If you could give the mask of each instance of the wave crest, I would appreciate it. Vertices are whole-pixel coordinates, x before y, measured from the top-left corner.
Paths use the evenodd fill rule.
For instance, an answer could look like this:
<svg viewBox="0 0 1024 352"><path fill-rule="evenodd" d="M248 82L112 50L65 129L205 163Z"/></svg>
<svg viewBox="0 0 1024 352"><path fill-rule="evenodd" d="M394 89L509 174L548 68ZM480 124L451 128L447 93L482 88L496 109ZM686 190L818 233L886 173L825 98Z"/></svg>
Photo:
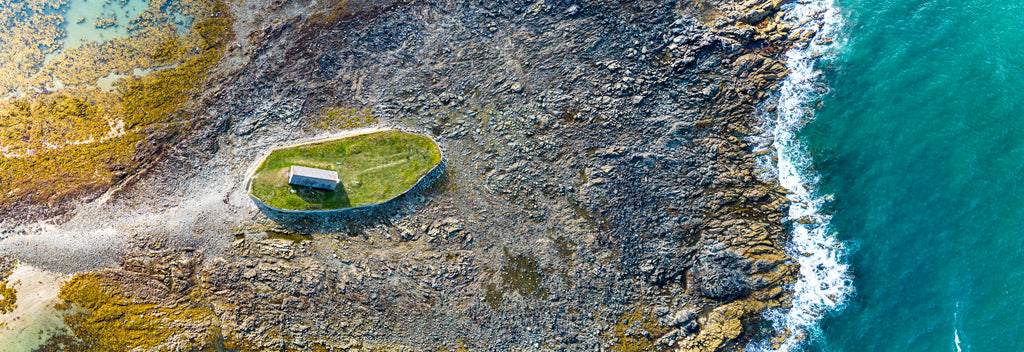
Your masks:
<svg viewBox="0 0 1024 352"><path fill-rule="evenodd" d="M821 70L817 68L819 61L831 59L837 44L835 40L842 25L842 17L830 0L810 0L787 5L784 21L792 25L794 33L811 30L815 33L808 41L799 43L785 53L785 61L790 72L773 101L776 107L772 113L763 108L760 114L764 134L753 139L758 149L770 151L759 158L760 178L767 180L775 179L789 192L787 196L791 203L788 216L793 228L792 238L786 249L800 266L800 277L792 288L791 308L773 310L766 313L766 317L781 338L767 341L756 341L747 346L747 351L790 351L798 349L818 328L817 323L825 313L840 309L854 290L844 248L830 229L831 216L822 210L831 197L814 192L820 176L812 169L812 159L796 136L802 126L814 118L814 105L827 90Z"/></svg>

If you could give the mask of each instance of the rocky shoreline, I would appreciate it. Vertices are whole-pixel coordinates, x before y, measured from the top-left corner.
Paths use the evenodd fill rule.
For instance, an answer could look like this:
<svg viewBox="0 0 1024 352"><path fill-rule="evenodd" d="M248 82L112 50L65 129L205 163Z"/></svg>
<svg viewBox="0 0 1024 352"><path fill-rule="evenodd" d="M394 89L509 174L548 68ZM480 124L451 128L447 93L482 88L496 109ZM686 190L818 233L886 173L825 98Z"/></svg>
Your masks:
<svg viewBox="0 0 1024 352"><path fill-rule="evenodd" d="M112 210L138 212L209 197L193 223L168 231L139 226L119 259L119 266L92 272L89 277L132 302L167 307L202 307L210 312L176 320L162 346L184 350L218 345L237 350L489 350L740 351L750 339L782 333L763 330L760 313L786 305L787 286L796 280L796 263L784 253L786 200L779 185L759 181L749 137L758 133L755 112L787 72L777 55L796 39L780 21L779 1L582 2L553 0L536 2L397 2L364 6L353 1L311 16L310 2L290 1L230 3L236 33L203 99L202 128L183 137L139 181L122 185L106 202ZM446 173L432 186L408 197L390 212L350 219L334 226L287 237L244 197L244 170L266 146L330 131L311 130L321 110L338 106L371 110L378 126L399 126L433 136L446 152Z"/></svg>

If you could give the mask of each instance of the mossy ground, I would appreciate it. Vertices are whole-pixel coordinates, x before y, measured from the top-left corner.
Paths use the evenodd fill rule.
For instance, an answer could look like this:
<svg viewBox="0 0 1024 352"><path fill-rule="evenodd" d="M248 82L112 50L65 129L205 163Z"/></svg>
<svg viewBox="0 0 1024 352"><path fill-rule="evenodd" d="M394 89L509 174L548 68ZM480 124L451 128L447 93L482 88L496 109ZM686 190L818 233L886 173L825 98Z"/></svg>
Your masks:
<svg viewBox="0 0 1024 352"><path fill-rule="evenodd" d="M252 182L252 195L273 207L290 210L309 210L338 209L380 203L395 197L415 185L418 180L440 162L440 148L427 137L396 131L382 131L335 140L273 151L257 169ZM288 185L287 172L291 165L337 170L341 182L335 192Z"/></svg>

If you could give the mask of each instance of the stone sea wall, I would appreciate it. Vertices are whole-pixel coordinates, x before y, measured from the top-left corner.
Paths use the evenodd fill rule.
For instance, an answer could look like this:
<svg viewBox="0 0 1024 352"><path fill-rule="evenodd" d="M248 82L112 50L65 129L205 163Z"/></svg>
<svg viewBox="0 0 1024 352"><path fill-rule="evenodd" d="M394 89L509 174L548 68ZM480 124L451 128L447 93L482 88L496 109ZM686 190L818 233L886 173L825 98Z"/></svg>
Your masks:
<svg viewBox="0 0 1024 352"><path fill-rule="evenodd" d="M446 170L442 152L442 160L421 177L411 188L392 198L380 203L332 210L309 210L305 211L280 209L269 205L251 194L249 196L253 202L267 218L280 225L285 229L298 233L307 234L329 232L340 228L356 219L371 218L378 218L395 212L396 207L401 207L411 201L423 201L423 193L437 181L445 175Z"/></svg>
<svg viewBox="0 0 1024 352"><path fill-rule="evenodd" d="M304 145L313 144L371 133L397 129L375 129L356 130L351 133L345 133L341 136L298 143L274 148L267 151L263 156L259 158L244 182L246 191L250 198L263 214L275 222L293 231L301 233L316 233L328 231L358 218L376 217L393 212L395 207L403 203L409 198L422 198L422 192L445 174L445 155L444 150L432 137L424 136L439 147L441 160L433 167L420 177L412 187L391 198L379 203L333 210L290 210L277 208L269 205L251 194L252 184L255 171L267 156L277 150L286 149Z"/></svg>

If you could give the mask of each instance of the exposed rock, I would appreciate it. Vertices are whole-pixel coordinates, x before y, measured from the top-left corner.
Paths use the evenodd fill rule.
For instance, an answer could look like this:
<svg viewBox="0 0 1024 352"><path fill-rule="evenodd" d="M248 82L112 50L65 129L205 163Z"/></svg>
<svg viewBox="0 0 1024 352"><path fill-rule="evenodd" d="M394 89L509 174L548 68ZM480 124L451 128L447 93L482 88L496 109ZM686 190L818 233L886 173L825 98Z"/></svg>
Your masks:
<svg viewBox="0 0 1024 352"><path fill-rule="evenodd" d="M261 350L322 346L335 349L458 350L630 350L739 351L752 317L783 303L797 267L783 251L786 200L779 185L758 181L748 136L757 132L754 110L787 72L775 56L788 45L788 29L777 24L780 1L743 2L517 1L448 3L406 2L339 9L313 16L303 11L306 1L230 3L235 12L265 12L264 19L236 23L235 44L249 47L226 61L210 92L204 126L181 142L180 156L157 165L147 181L123 188L114 201L139 208L169 199L150 199L155 187L220 175L235 190L243 187L237 174L270 145L322 132L310 129L324 108L339 106L371 109L379 123L433 135L445 150L449 163L441 179L385 211L284 228L307 236L294 239L272 238L253 230L204 234L225 241L200 252L174 246L168 254L131 252L120 270L135 273L153 268L145 283L126 286L144 293L157 282L171 297L202 287L222 333ZM189 178L178 172L209 164L219 165L214 171ZM135 275L111 276L133 282Z"/></svg>

